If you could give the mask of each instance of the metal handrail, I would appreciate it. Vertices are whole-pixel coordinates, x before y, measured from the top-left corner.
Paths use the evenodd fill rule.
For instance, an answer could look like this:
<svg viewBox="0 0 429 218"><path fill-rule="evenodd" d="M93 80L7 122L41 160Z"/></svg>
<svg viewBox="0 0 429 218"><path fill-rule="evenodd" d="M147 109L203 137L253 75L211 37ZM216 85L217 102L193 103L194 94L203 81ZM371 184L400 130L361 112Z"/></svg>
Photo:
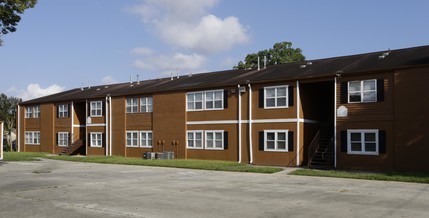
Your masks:
<svg viewBox="0 0 429 218"><path fill-rule="evenodd" d="M320 145L320 129L319 129L308 148L308 165L309 167L311 163L316 152Z"/></svg>

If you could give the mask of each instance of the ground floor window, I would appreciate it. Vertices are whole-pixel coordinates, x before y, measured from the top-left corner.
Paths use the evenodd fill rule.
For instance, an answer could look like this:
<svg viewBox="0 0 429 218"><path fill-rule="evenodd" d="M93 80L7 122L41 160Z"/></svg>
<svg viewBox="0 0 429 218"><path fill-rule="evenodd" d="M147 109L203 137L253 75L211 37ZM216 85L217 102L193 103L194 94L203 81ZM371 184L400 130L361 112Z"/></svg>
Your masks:
<svg viewBox="0 0 429 218"><path fill-rule="evenodd" d="M144 147L151 148L153 139L152 140L153 135L152 131L126 131L126 146L129 147Z"/></svg>
<svg viewBox="0 0 429 218"><path fill-rule="evenodd" d="M40 131L26 131L25 134L25 142L26 144L39 145L40 143Z"/></svg>
<svg viewBox="0 0 429 218"><path fill-rule="evenodd" d="M264 130L265 138L265 143L264 150L269 151L288 151L287 140L288 130L266 130L265 132Z"/></svg>
<svg viewBox="0 0 429 218"><path fill-rule="evenodd" d="M379 153L379 131L377 130L368 129L364 130L347 130L347 153L350 154L359 154L374 155L378 155Z"/></svg>
<svg viewBox="0 0 429 218"><path fill-rule="evenodd" d="M90 134L90 142L91 140L90 146L93 147L102 147L102 136L103 134L98 132L94 132Z"/></svg>
<svg viewBox="0 0 429 218"><path fill-rule="evenodd" d="M203 147L203 131L188 131L187 134L187 148L202 149Z"/></svg>
<svg viewBox="0 0 429 218"><path fill-rule="evenodd" d="M187 132L187 148L190 149L197 149L220 150L224 150L228 149L228 132L223 130L209 130L205 131L201 130L193 130Z"/></svg>
<svg viewBox="0 0 429 218"><path fill-rule="evenodd" d="M206 149L223 149L223 131L206 131L205 134L205 145Z"/></svg>
<svg viewBox="0 0 429 218"><path fill-rule="evenodd" d="M67 132L58 132L57 141L58 146L68 146L69 137L69 133Z"/></svg>

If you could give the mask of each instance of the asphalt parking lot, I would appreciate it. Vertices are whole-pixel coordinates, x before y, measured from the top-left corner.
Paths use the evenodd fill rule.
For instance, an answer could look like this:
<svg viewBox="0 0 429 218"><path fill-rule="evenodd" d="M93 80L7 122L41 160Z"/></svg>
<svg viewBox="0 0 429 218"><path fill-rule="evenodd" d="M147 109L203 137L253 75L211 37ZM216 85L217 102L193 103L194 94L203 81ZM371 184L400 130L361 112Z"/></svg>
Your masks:
<svg viewBox="0 0 429 218"><path fill-rule="evenodd" d="M296 176L288 175L284 172L269 175L248 173L221 172L168 168L80 163L50 160L44 160L35 162L0 162L0 218L14 217L129 217L429 217L429 185L408 183Z"/></svg>

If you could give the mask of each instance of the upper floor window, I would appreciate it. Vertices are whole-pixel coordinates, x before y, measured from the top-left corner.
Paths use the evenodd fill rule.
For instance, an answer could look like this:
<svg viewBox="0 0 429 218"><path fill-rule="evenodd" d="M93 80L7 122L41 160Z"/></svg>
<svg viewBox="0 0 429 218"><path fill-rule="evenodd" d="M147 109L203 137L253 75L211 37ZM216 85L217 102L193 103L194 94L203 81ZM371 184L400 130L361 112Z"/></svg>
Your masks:
<svg viewBox="0 0 429 218"><path fill-rule="evenodd" d="M138 111L138 98L127 98L126 103L126 112L129 113L137 113Z"/></svg>
<svg viewBox="0 0 429 218"><path fill-rule="evenodd" d="M349 103L360 102L376 102L377 100L377 80L373 79L369 80L355 81L352 81L348 82L348 101Z"/></svg>
<svg viewBox="0 0 429 218"><path fill-rule="evenodd" d="M26 131L25 134L25 144L29 144L38 145L40 144L40 131Z"/></svg>
<svg viewBox="0 0 429 218"><path fill-rule="evenodd" d="M27 108L26 106L25 117L26 118L32 118L33 116L33 107L32 106L28 106Z"/></svg>
<svg viewBox="0 0 429 218"><path fill-rule="evenodd" d="M288 87L287 85L285 86L279 86L265 87L264 90L264 94L265 98L264 103L264 108L284 108L288 107Z"/></svg>
<svg viewBox="0 0 429 218"><path fill-rule="evenodd" d="M58 117L60 118L64 117L68 117L69 115L69 109L68 104L61 104L63 105L58 105Z"/></svg>
<svg viewBox="0 0 429 218"><path fill-rule="evenodd" d="M347 153L350 154L357 154L378 155L379 153L379 131L377 130L347 130Z"/></svg>
<svg viewBox="0 0 429 218"><path fill-rule="evenodd" d="M69 133L67 132L58 132L57 139L57 145L60 146L68 146L69 140Z"/></svg>
<svg viewBox="0 0 429 218"><path fill-rule="evenodd" d="M38 105L33 107L33 112L34 118L39 118L40 116L40 106Z"/></svg>
<svg viewBox="0 0 429 218"><path fill-rule="evenodd" d="M187 111L211 110L218 110L226 108L226 102L225 104L226 99L224 99L224 90L212 90L208 91L194 92L187 93Z"/></svg>
<svg viewBox="0 0 429 218"><path fill-rule="evenodd" d="M90 133L90 146L93 147L102 147L102 136L103 134L99 132L94 132Z"/></svg>
<svg viewBox="0 0 429 218"><path fill-rule="evenodd" d="M140 112L152 112L153 110L153 98L151 97L141 97L140 102Z"/></svg>
<svg viewBox="0 0 429 218"><path fill-rule="evenodd" d="M91 102L90 103L90 116L95 117L103 116L102 115L102 101L93 101Z"/></svg>
<svg viewBox="0 0 429 218"><path fill-rule="evenodd" d="M25 107L25 118L39 118L40 116L40 106L38 105L34 106L29 106Z"/></svg>

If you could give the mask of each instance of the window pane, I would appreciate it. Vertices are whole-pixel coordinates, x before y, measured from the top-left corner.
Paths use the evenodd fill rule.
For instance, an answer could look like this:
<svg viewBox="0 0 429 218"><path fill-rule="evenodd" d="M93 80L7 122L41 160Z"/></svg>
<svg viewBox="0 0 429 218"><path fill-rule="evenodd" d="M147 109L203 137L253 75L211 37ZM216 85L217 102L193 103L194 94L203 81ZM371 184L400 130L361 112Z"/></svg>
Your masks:
<svg viewBox="0 0 429 218"><path fill-rule="evenodd" d="M350 102L361 102L361 94L359 93L350 93Z"/></svg>
<svg viewBox="0 0 429 218"><path fill-rule="evenodd" d="M195 100L198 101L202 101L203 97L203 94L201 93L196 93L195 96Z"/></svg>
<svg viewBox="0 0 429 218"><path fill-rule="evenodd" d="M275 133L267 133L267 140L273 140L271 141L275 140Z"/></svg>
<svg viewBox="0 0 429 218"><path fill-rule="evenodd" d="M362 143L351 143L351 151L362 151L361 144Z"/></svg>
<svg viewBox="0 0 429 218"><path fill-rule="evenodd" d="M281 87L283 88L277 88L277 97L282 97L286 96L286 87Z"/></svg>
<svg viewBox="0 0 429 218"><path fill-rule="evenodd" d="M213 92L207 92L206 95L206 100L209 100L207 101L213 100Z"/></svg>
<svg viewBox="0 0 429 218"><path fill-rule="evenodd" d="M356 142L360 142L361 140L361 133L352 133L350 134L351 138L351 141Z"/></svg>
<svg viewBox="0 0 429 218"><path fill-rule="evenodd" d="M200 140L196 140L195 143L195 147L200 148L202 147L202 141Z"/></svg>
<svg viewBox="0 0 429 218"><path fill-rule="evenodd" d="M195 133L195 139L200 140L202 139L202 133Z"/></svg>
<svg viewBox="0 0 429 218"><path fill-rule="evenodd" d="M365 133L365 142L375 142L376 140L376 134L374 133Z"/></svg>
<svg viewBox="0 0 429 218"><path fill-rule="evenodd" d="M189 140L193 140L194 138L194 134L192 133L188 133L188 138Z"/></svg>
<svg viewBox="0 0 429 218"><path fill-rule="evenodd" d="M222 140L222 133L215 133L215 139L218 140Z"/></svg>
<svg viewBox="0 0 429 218"><path fill-rule="evenodd" d="M375 102L376 100L376 92L374 91L372 92L364 92L363 95L363 102Z"/></svg>
<svg viewBox="0 0 429 218"><path fill-rule="evenodd" d="M349 92L360 91L361 89L361 82L359 81L351 81L353 82L349 82Z"/></svg>
<svg viewBox="0 0 429 218"><path fill-rule="evenodd" d="M267 149L275 149L274 142L275 141L267 141Z"/></svg>
<svg viewBox="0 0 429 218"><path fill-rule="evenodd" d="M212 109L213 107L213 102L211 101L207 101L206 104L206 108L208 109Z"/></svg>
<svg viewBox="0 0 429 218"><path fill-rule="evenodd" d="M286 140L286 133L278 133L278 140L284 140L282 141Z"/></svg>
<svg viewBox="0 0 429 218"><path fill-rule="evenodd" d="M202 109L202 102L196 102L195 104L195 108L193 109Z"/></svg>
<svg viewBox="0 0 429 218"><path fill-rule="evenodd" d="M365 143L365 151L368 152L375 152L376 150L376 143Z"/></svg>
<svg viewBox="0 0 429 218"><path fill-rule="evenodd" d="M271 99L266 99L266 106L269 107L274 107L275 105L275 98L269 98Z"/></svg>
<svg viewBox="0 0 429 218"><path fill-rule="evenodd" d="M194 147L194 145L193 140L188 140L188 147Z"/></svg>
<svg viewBox="0 0 429 218"><path fill-rule="evenodd" d="M278 149L281 150L285 150L286 149L286 145L285 141L278 141Z"/></svg>
<svg viewBox="0 0 429 218"><path fill-rule="evenodd" d="M218 91L216 92L215 93L215 99L222 99L223 98L222 94L223 96L223 92L222 91Z"/></svg>
<svg viewBox="0 0 429 218"><path fill-rule="evenodd" d="M222 141L216 141L215 144L216 148L222 148L223 146L222 145Z"/></svg>
<svg viewBox="0 0 429 218"><path fill-rule="evenodd" d="M209 148L213 148L213 141L211 140L207 140L207 147Z"/></svg>
<svg viewBox="0 0 429 218"><path fill-rule="evenodd" d="M286 106L286 97L281 97L283 98L277 98L277 106Z"/></svg>
<svg viewBox="0 0 429 218"><path fill-rule="evenodd" d="M376 90L376 85L375 80L370 80L368 81L363 81L363 91L374 90Z"/></svg>
<svg viewBox="0 0 429 218"><path fill-rule="evenodd" d="M188 102L187 106L189 110L193 110L194 108L194 104L192 102Z"/></svg>
<svg viewBox="0 0 429 218"><path fill-rule="evenodd" d="M275 89L273 88L267 88L266 91L266 97L275 97Z"/></svg>
<svg viewBox="0 0 429 218"><path fill-rule="evenodd" d="M220 100L216 101L215 102L215 108L222 108L222 101L218 101Z"/></svg>

